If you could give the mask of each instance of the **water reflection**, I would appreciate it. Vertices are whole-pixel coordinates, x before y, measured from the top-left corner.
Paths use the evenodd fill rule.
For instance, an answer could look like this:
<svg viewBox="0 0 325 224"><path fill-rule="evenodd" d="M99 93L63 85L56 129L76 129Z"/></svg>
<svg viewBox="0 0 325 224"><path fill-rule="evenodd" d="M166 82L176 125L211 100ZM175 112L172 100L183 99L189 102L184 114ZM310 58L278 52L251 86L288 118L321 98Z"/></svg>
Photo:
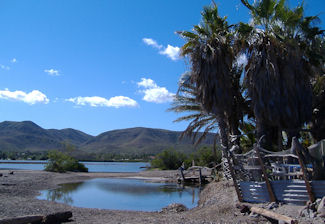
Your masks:
<svg viewBox="0 0 325 224"><path fill-rule="evenodd" d="M64 203L79 207L96 208L127 210L152 211L157 211L166 206L172 203L181 203L185 205L189 208L193 208L197 205L200 188L193 186L187 186L176 184L154 183L146 182L142 180L128 179L103 179L95 179L77 183L62 184L58 189L54 189L41 192L41 196L37 198Z"/></svg>

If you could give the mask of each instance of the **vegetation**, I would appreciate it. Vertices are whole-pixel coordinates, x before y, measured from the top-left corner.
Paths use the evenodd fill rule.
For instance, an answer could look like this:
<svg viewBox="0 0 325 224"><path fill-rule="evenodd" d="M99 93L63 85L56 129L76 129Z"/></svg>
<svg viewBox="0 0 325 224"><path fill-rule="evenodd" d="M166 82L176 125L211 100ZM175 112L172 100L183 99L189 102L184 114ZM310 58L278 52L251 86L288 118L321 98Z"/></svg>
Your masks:
<svg viewBox="0 0 325 224"><path fill-rule="evenodd" d="M23 152L5 151L0 151L0 159L7 160L5 159L16 160L45 160L49 157L47 157L47 152L33 152L27 151Z"/></svg>
<svg viewBox="0 0 325 224"><path fill-rule="evenodd" d="M184 133L195 132L204 126L208 130L218 126L223 147L227 150L234 144L241 146L245 150L259 138L264 135L263 147L273 150L282 150L285 139L282 133L286 134L288 148L293 136L300 137L300 131L307 123L311 123L311 132L314 138L319 140L324 138L325 119L324 70L325 49L323 31L316 26L318 16L305 16L303 5L299 4L296 8L290 9L286 0L265 0L255 1L251 4L248 0L240 0L249 9L252 16L251 23L228 24L226 17L219 16L216 4L203 8L201 23L193 27L193 32L185 31L177 32L187 41L181 49L182 55L189 60L190 70L186 75L186 80L179 83L179 93L175 100L175 106L171 109L177 112L196 112L178 119L191 121ZM246 132L247 136L239 140L238 136ZM256 129L256 135L252 136L253 131L252 127ZM235 141L231 141L232 137L236 137Z"/></svg>
<svg viewBox="0 0 325 224"><path fill-rule="evenodd" d="M66 153L58 151L50 151L48 154L48 162L45 167L46 172L47 171L56 172L64 172L68 171L81 172L88 172L88 168L85 167L84 164L78 162L77 160L70 156Z"/></svg>
<svg viewBox="0 0 325 224"><path fill-rule="evenodd" d="M221 154L220 150L214 155L210 147L203 147L199 149L199 150L188 155L184 154L185 153L178 152L172 149L165 150L157 155L156 158L151 161L151 165L153 168L157 168L165 170L174 170L180 168L184 162L185 167L183 168L187 168L192 166L192 162L194 161L195 165L202 166L213 167L216 163L220 163L221 161Z"/></svg>
<svg viewBox="0 0 325 224"><path fill-rule="evenodd" d="M249 151L258 138L264 137L260 145L269 150L278 151L291 146L291 138L296 137L306 145L325 138L325 45L324 31L317 26L320 19L316 16L305 16L303 3L292 9L286 0L261 0L257 1L241 0L242 4L248 8L251 14L251 23L228 24L227 17L220 17L216 3L204 8L201 14L202 18L201 23L193 27L193 31L184 31L178 32L186 41L181 50L181 54L189 61L190 71L183 75L179 84L179 90L171 110L178 112L187 112L186 116L180 117L177 121L185 120L190 122L184 134L195 138L199 130L204 128L205 133L218 128L221 140L223 154L229 162L229 149L234 145L238 145L241 151ZM302 129L308 127L308 133L304 133ZM204 138L204 134L199 139Z"/></svg>

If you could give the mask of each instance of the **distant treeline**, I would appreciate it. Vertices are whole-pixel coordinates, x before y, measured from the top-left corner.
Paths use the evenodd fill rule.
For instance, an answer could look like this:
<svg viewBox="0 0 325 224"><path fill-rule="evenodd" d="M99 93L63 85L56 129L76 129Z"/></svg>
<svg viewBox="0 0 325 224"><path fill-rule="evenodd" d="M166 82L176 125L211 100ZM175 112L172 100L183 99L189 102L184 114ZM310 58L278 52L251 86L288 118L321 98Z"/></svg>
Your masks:
<svg viewBox="0 0 325 224"><path fill-rule="evenodd" d="M68 154L70 154L75 158L81 161L148 161L155 155L149 154L128 154L120 153L122 154L114 153L87 153L75 151L73 151ZM9 159L10 160L48 160L48 151L36 152L32 152L28 151L24 152L4 151L0 151L0 159L5 160Z"/></svg>
<svg viewBox="0 0 325 224"><path fill-rule="evenodd" d="M200 149L190 154L186 154L175 150L171 148L163 151L161 153L157 154L155 158L150 162L152 168L157 168L165 170L174 170L179 168L182 166L186 169L194 165L199 166L212 167L221 162L221 150L217 150L214 154L212 147L201 147Z"/></svg>

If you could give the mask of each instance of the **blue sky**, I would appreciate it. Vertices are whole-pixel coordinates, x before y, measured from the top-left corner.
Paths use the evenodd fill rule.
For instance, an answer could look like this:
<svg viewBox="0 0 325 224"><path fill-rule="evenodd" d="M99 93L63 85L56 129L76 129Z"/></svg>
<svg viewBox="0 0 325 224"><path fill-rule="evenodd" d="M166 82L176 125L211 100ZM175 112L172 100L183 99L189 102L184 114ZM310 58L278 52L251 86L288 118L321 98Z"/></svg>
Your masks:
<svg viewBox="0 0 325 224"><path fill-rule="evenodd" d="M133 1L125 0L0 0L0 121L16 121L31 120L45 128L55 128L59 129L71 127L93 135L109 130L134 127L148 127L175 130L184 130L187 123L172 123L179 115L166 111L170 106L171 97L177 90L178 79L189 67L182 58L178 57L179 48L184 42L174 31L189 30L200 21L200 12L205 5L209 5L212 1L204 0L166 0L162 1L142 0ZM228 16L230 22L249 21L249 16L239 0L216 0L221 15ZM305 0L307 15L325 13L325 4L320 0ZM325 21L324 14L320 14L321 20Z"/></svg>

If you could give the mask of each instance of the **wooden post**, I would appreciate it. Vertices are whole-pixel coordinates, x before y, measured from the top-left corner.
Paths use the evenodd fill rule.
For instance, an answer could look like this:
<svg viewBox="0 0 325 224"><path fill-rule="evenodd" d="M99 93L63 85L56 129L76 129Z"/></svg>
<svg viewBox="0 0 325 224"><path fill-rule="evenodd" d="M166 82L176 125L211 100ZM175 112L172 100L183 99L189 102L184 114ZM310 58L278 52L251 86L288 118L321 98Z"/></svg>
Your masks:
<svg viewBox="0 0 325 224"><path fill-rule="evenodd" d="M232 164L229 157L228 152L224 146L222 145L223 152L227 160L229 167L230 172L237 195L239 202L243 202L243 198L238 185L234 171Z"/></svg>
<svg viewBox="0 0 325 224"><path fill-rule="evenodd" d="M275 213L276 212L271 211L258 207L252 206L248 204L241 204L236 206L242 210L242 211L246 211L249 210L254 213L273 219L278 221L278 223L297 224L298 224L298 222L297 220L287 216Z"/></svg>
<svg viewBox="0 0 325 224"><path fill-rule="evenodd" d="M275 202L277 201L272 188L270 181L269 181L267 173L259 151L259 143L257 146L256 144L255 151L258 158L259 163L261 167L264 178L267 188L270 199L271 202Z"/></svg>
<svg viewBox="0 0 325 224"><path fill-rule="evenodd" d="M183 172L183 168L181 166L180 170L183 181L184 183L185 181L185 177Z"/></svg>
<svg viewBox="0 0 325 224"><path fill-rule="evenodd" d="M201 169L201 168L199 168L199 182L201 185L204 181L203 180Z"/></svg>
<svg viewBox="0 0 325 224"><path fill-rule="evenodd" d="M315 197L313 193L312 188L307 177L306 170L306 168L302 159L301 154L301 148L299 147L302 147L296 137L293 137L292 140L292 146L296 151L298 158L299 163L301 167L303 175L303 177L306 187L309 197L309 199L312 203L315 202Z"/></svg>

